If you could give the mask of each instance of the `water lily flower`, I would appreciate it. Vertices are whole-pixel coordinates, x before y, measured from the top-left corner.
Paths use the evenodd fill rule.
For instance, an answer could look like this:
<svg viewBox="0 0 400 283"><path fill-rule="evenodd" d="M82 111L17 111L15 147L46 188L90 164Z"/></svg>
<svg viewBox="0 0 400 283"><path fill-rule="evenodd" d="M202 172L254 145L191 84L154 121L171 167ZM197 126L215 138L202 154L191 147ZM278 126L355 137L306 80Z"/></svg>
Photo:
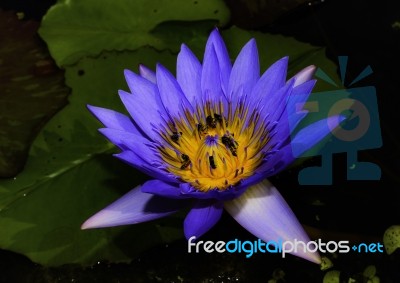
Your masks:
<svg viewBox="0 0 400 283"><path fill-rule="evenodd" d="M316 67L309 66L290 79L286 79L288 58L284 57L275 63L261 76L256 42L253 38L245 45L232 66L225 44L216 28L208 38L202 65L187 46L183 44L177 59L176 78L159 63L154 72L143 66L139 67L140 75L126 69L125 77L131 93L120 90L119 95L130 117L108 109L88 105L90 111L106 126L99 131L121 150L116 157L154 178L135 188L119 199L90 218L82 225L82 229L106 227L139 223L167 216L186 206L192 207L184 220L184 233L187 239L193 236L200 237L217 223L224 209L240 224L255 236L265 241L282 239L289 240L309 241L308 237L292 211L277 190L266 178L276 174L289 165L297 156L314 146L330 132L328 124L338 120L336 116L316 122L301 130L292 138L293 129L308 113L289 111L289 105L305 103L316 81L311 79ZM319 254L299 251L294 254L316 263L320 262Z"/></svg>

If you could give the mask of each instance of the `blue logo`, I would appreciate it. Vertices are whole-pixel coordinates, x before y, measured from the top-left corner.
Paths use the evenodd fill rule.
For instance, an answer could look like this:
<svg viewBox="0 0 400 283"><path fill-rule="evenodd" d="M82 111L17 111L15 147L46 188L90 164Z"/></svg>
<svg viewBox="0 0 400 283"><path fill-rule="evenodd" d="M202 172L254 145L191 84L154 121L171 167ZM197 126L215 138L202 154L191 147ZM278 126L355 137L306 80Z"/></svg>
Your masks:
<svg viewBox="0 0 400 283"><path fill-rule="evenodd" d="M300 185L332 185L332 155L335 153L347 153L347 180L379 180L381 177L381 171L379 166L370 162L363 162L358 160L358 151L363 150L374 149L382 146L382 141L377 102L376 89L374 86L357 87L353 88L351 86L373 73L369 65L352 81L348 84L345 83L345 78L347 66L347 56L342 56L338 58L341 78L342 88L335 83L323 70L318 69L316 73L317 77L337 88L331 91L312 93L306 103L300 105L291 105L291 113L295 113L299 115L304 115L304 111L308 111L308 117L312 119L312 114L319 113L318 118L323 114L326 118L336 115L343 115L348 118L341 123L337 120L329 120L328 126L331 131L329 139L321 149L312 149L302 154L299 151L296 146L292 146L292 150L295 157L308 157L321 155L321 166L305 168L299 172L298 180ZM292 129L297 125L290 125Z"/></svg>

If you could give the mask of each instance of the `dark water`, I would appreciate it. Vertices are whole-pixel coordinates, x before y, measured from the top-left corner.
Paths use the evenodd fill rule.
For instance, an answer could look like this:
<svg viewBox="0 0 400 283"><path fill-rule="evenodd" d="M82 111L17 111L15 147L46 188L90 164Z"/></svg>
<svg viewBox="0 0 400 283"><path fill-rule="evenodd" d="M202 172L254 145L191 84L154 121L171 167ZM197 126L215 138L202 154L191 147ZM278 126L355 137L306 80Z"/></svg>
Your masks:
<svg viewBox="0 0 400 283"><path fill-rule="evenodd" d="M252 16L233 8L234 12L232 23L248 28L292 36L301 41L327 47L327 56L335 62L338 55L349 55L348 75L353 78L369 64L375 73L363 80L362 85L376 86L383 143L381 148L359 152L359 159L376 163L383 169L381 181L347 181L346 176L346 154L334 154L333 159L334 184L328 187L299 186L296 181L299 168L286 171L274 178L273 183L280 188L285 188L282 193L302 223L317 228L311 234L325 238L348 237L361 241L374 239L381 242L385 230L391 225L399 224L400 182L400 136L398 132L399 95L400 7L398 1L360 1L328 0L302 5L285 13L273 21L263 20L262 13ZM0 282L267 282L283 272L285 281L277 282L322 282L325 272L319 270L318 266L290 256L284 260L272 255L255 255L248 260L241 254L187 254L185 241L180 241L168 246L158 247L132 260L132 264L119 264L103 262L93 266L84 268L72 265L55 268L46 268L33 263L21 255L0 250ZM369 254L362 256L354 254L333 256L334 268L341 271L341 282L347 282L350 277L359 282L366 282L361 273L369 265L375 265L381 282L400 282L400 257L398 252L390 256ZM40 19L52 1L8 1L1 2L2 8L25 12L27 18ZM204 239L230 239L233 230L238 238L253 239L250 234L240 228L228 215L224 215L222 220ZM320 164L321 160L317 157L305 162L303 167ZM311 205L316 200L323 202L323 206ZM229 2L234 8L235 3Z"/></svg>

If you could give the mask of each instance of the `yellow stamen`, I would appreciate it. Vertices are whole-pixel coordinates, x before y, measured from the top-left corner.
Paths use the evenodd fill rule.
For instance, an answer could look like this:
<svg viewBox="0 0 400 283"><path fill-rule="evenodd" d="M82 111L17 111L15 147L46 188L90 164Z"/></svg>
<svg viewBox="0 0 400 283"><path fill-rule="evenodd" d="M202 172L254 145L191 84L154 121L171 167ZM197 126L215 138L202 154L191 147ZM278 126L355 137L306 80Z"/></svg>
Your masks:
<svg viewBox="0 0 400 283"><path fill-rule="evenodd" d="M205 192L212 189L225 190L245 178L253 175L254 171L260 164L264 156L262 150L268 142L269 138L264 121L259 121L259 113L254 112L249 115L248 108L242 103L238 103L234 110L231 104L228 108L228 113L223 113L223 103L214 104L207 102L203 107L197 106L195 113L184 112L184 115L173 119L160 134L165 141L165 145L159 147L159 151L162 158L167 165L167 170L179 177L182 181L187 182L199 190Z"/></svg>

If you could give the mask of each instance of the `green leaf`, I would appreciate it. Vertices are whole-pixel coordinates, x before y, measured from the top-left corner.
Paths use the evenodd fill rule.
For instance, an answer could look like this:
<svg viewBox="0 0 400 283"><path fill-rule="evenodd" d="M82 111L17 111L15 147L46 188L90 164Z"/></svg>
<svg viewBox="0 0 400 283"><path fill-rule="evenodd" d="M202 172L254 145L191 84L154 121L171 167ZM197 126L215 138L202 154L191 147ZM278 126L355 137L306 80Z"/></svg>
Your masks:
<svg viewBox="0 0 400 283"><path fill-rule="evenodd" d="M219 22L219 25L225 25L229 19L229 11L222 0L207 0L197 1L175 0L156 0L152 1L142 0L119 0L115 1L101 0L71 0L69 1L61 1L49 9L48 13L44 16L39 33L47 43L53 57L59 66L74 64L81 58L85 56L96 56L104 50L134 50L140 47L150 45L160 50L170 48L174 51L178 51L179 44L169 45L170 40L176 43L184 33L176 32L169 34L156 33L151 32L160 24L171 21L192 21L213 20ZM208 29L216 24L209 22Z"/></svg>

